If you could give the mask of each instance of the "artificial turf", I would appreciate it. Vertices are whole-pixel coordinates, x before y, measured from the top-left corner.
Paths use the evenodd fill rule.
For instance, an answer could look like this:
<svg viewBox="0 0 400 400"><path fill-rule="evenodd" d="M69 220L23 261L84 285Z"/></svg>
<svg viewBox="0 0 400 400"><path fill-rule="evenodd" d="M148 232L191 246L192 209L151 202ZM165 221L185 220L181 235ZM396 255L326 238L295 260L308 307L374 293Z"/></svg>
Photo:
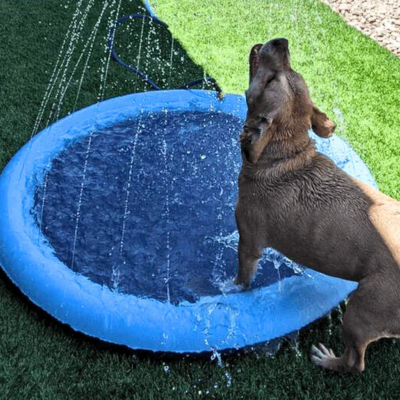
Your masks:
<svg viewBox="0 0 400 400"><path fill-rule="evenodd" d="M380 187L386 193L400 200L400 162L400 112L400 59L360 32L346 24L342 18L332 12L327 6L316 0L238 0L208 1L186 0L179 2L172 0L151 0L157 15L168 23L172 33L182 44L194 61L206 69L211 76L215 77L225 91L243 94L248 85L248 53L254 43L263 43L271 38L285 37L289 40L293 68L302 74L309 86L314 102L338 123L337 133L347 139L371 169Z"/></svg>
<svg viewBox="0 0 400 400"><path fill-rule="evenodd" d="M117 32L116 47L123 59L142 68L164 87L175 87L187 81L210 73L227 92L243 92L247 84L247 55L252 44L280 36L288 37L291 43L293 65L308 81L315 102L339 123L338 133L348 139L368 164L382 190L400 199L400 167L398 163L400 60L345 24L325 6L314 1L210 0L156 0L156 11L170 26L174 40L160 27L151 27L138 21L128 23ZM223 356L224 369L208 355L201 357L171 357L132 351L123 347L108 345L75 332L56 321L30 303L7 278L4 273L0 273L0 399L105 399L191 399L205 397L221 399L363 399L392 399L400 392L400 343L390 339L371 344L367 352L367 370L361 375L340 375L318 369L310 363L308 354L311 344L320 341L340 352L343 348L340 330L341 313L336 311L331 320L323 319L301 334L296 345L286 344L270 359L260 351ZM109 24L119 15L143 12L141 2L125 0L64 0L56 1L0 0L0 166L1 170L17 150L37 131L56 119L101 99L150 89L133 74L113 62L107 67L108 51L106 45ZM77 14L76 24L72 24L74 12L88 7L90 12L80 34L67 36L64 53L71 44L71 61L59 66L60 72L47 104L45 94L69 27L78 34L85 13ZM89 60L87 56L91 44L83 51L103 9L106 4ZM77 95L86 59L88 64L78 99ZM84 54L71 80L69 79L82 54ZM36 118L41 109L44 117Z"/></svg>

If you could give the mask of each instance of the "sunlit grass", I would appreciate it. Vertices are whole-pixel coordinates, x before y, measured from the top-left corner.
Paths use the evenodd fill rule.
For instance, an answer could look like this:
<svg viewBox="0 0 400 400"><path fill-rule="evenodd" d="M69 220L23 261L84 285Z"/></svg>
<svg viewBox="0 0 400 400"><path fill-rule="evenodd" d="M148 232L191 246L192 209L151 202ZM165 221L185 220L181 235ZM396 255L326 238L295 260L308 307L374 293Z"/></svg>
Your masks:
<svg viewBox="0 0 400 400"><path fill-rule="evenodd" d="M400 198L400 60L372 40L346 24L342 18L335 14L325 5L315 0L209 0L205 1L191 0L178 1L172 0L152 0L156 15L168 23L171 31L195 61L217 80L226 92L243 93L248 84L248 54L252 45L277 37L289 38L293 68L302 74L308 83L314 102L338 123L337 133L347 139L368 165L382 190L393 197Z"/></svg>

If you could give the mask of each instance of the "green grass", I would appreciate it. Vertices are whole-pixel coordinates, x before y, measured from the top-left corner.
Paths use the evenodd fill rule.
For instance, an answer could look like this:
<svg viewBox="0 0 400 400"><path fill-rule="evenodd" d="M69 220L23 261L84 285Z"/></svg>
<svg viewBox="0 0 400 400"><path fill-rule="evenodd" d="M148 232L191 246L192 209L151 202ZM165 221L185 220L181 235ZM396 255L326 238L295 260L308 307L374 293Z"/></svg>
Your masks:
<svg viewBox="0 0 400 400"><path fill-rule="evenodd" d="M168 23L173 34L187 50L189 55L212 76L216 78L226 92L243 93L248 86L248 53L253 44L262 43L274 37L284 37L289 38L293 68L302 74L309 86L314 102L338 123L338 133L347 139L370 167L379 185L384 192L400 200L400 162L400 112L400 60L376 43L345 23L342 18L335 14L326 6L316 0L210 0L200 3L196 0L186 0L178 3L174 0L151 0L157 14ZM344 122L334 113L335 108L342 113Z"/></svg>
<svg viewBox="0 0 400 400"><path fill-rule="evenodd" d="M339 313L335 313L331 323L325 318L300 334L297 351L290 345L284 345L274 358L268 358L257 353L226 355L224 370L208 357L171 357L134 352L122 347L108 345L82 335L59 323L33 305L0 272L0 399L195 399L203 397L221 399L391 399L400 391L400 346L397 341L385 340L372 344L367 353L367 371L360 376L342 376L314 368L307 357L311 344L320 341L340 352L342 348ZM217 79L227 92L243 92L247 84L247 55L252 44L277 36L287 36L291 42L293 65L308 80L315 102L336 119L333 109L338 109L344 114L344 123L339 125L339 133L348 139L367 162L384 192L399 198L400 175L398 162L400 61L345 24L324 6L313 1L209 0L157 1L157 12L168 23L175 37L173 59L174 74L170 74L171 38L159 28L141 30L141 22L129 23L118 31L117 48L123 58L136 66L138 45L142 36L141 66L164 87L173 87L208 73ZM0 169L30 137L60 50L78 0L43 1L1 0L0 6ZM101 79L106 52L107 23L113 16L110 9L106 10L97 35L80 95L76 102L76 95L84 66L81 62L58 111L51 105L58 104L57 87L66 87L61 75L44 111L38 129L73 110L92 104L100 97L106 98L149 89L138 78L114 63L110 64L104 94ZM68 80L101 11L103 1L97 0L91 10L66 72ZM119 15L141 11L139 2L123 0ZM232 375L232 385L227 387L226 370ZM153 45L158 40L160 51ZM82 7L86 7L89 0L84 0Z"/></svg>

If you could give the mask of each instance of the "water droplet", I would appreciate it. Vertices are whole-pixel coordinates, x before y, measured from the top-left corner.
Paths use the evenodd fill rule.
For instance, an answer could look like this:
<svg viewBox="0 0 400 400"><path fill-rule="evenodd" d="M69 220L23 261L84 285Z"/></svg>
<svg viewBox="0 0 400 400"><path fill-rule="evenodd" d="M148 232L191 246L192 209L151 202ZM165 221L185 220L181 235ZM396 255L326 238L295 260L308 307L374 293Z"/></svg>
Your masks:
<svg viewBox="0 0 400 400"><path fill-rule="evenodd" d="M225 376L227 380L227 386L228 388L232 386L232 378L231 374L227 371L225 371Z"/></svg>

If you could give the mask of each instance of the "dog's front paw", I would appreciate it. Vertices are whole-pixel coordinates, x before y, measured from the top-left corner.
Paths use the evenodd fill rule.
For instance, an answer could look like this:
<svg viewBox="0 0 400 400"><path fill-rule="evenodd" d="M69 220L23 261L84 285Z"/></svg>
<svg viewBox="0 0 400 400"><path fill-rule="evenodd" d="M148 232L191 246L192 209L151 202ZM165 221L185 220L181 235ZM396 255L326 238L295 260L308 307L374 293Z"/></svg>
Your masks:
<svg viewBox="0 0 400 400"><path fill-rule="evenodd" d="M249 290L251 286L251 282L245 281L237 276L236 276L234 280L233 279L233 284L237 286L241 286L242 291L247 291Z"/></svg>

